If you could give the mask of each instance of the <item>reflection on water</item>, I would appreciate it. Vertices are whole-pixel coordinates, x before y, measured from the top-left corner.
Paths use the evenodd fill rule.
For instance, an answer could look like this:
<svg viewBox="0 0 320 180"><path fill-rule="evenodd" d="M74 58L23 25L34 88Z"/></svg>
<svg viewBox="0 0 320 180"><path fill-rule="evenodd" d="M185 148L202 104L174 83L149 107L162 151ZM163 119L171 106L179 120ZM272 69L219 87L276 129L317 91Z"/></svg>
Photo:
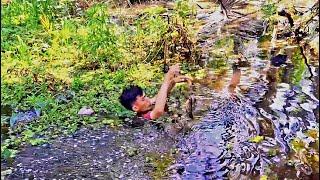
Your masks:
<svg viewBox="0 0 320 180"><path fill-rule="evenodd" d="M252 33L248 36L242 33L238 33L247 42L242 48L234 48L234 55L242 54L238 56L228 56L232 57L240 57L232 59L221 71L217 66L220 62L212 63L212 58L207 65L208 69L204 78L194 81L197 86L209 88L202 90L210 92L212 99L210 109L192 129L190 133L182 138L178 146L180 150L180 157L177 161L175 170L172 174L172 178L193 179L255 179L264 175L272 179L278 178L305 179L317 178L319 174L318 168L319 158L319 132L318 128L319 108L319 69L317 63L310 63L313 75L310 79L310 72L305 61L299 45L280 39L271 43L272 38L269 34L261 36L260 28L258 34ZM229 34L222 31L220 37ZM238 27L231 23L228 27ZM245 31L245 27L241 27L241 32ZM233 43L242 43L237 40ZM250 24L256 24L253 20ZM246 62L243 66L240 62Z"/></svg>

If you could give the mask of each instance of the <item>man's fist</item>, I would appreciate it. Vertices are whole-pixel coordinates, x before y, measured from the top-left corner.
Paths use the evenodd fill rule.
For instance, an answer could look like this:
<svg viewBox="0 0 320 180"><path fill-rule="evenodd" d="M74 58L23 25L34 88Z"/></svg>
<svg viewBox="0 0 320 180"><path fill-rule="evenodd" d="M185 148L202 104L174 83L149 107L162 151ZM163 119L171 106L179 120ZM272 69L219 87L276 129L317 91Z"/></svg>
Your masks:
<svg viewBox="0 0 320 180"><path fill-rule="evenodd" d="M173 76L176 76L180 74L180 65L178 64L174 64L176 65L170 66L168 73L171 73L175 75Z"/></svg>
<svg viewBox="0 0 320 180"><path fill-rule="evenodd" d="M176 65L170 66L169 70L166 74L165 77L167 81L171 81L174 77L178 76L180 72L180 68L179 64L174 64Z"/></svg>

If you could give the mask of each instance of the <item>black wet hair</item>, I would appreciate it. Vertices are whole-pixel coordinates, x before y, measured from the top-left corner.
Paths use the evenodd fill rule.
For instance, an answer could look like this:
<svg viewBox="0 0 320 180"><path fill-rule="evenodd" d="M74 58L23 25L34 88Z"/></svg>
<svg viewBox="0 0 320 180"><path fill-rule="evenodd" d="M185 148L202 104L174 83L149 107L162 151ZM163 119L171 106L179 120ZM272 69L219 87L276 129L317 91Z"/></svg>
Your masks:
<svg viewBox="0 0 320 180"><path fill-rule="evenodd" d="M120 97L119 98L120 102L125 108L129 110L133 110L132 108L132 104L133 104L137 97L137 96L141 96L143 95L143 91L141 87L134 85L132 85L124 89Z"/></svg>

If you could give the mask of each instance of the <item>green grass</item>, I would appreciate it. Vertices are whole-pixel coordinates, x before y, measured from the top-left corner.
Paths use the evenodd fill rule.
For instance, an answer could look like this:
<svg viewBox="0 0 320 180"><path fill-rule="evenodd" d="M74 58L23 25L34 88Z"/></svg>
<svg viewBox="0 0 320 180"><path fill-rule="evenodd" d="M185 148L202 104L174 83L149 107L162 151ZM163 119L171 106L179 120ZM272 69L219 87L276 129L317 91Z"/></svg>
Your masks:
<svg viewBox="0 0 320 180"><path fill-rule="evenodd" d="M148 95L155 95L163 77L161 59L155 58L163 53L162 43L166 37L170 42L170 34L166 35L172 22L168 24L166 18L160 15L166 9L158 8L149 8L143 11L144 15L134 21L132 25L120 26L111 22L108 5L101 3L96 3L87 9L76 9L75 1L57 1L51 0L43 1L29 0L31 1L13 0L2 5L1 23L2 27L1 34L1 102L11 106L14 111L21 110L28 110L33 107L41 110L41 116L37 121L10 129L7 139L2 143L1 152L1 158L9 158L15 155L21 144L27 143L38 145L62 134L69 134L75 132L80 126L89 125L97 126L108 124L113 126L121 124L122 119L126 117L133 117L133 113L123 108L119 103L118 98L123 88L132 83L138 84L145 89ZM179 1L173 11L173 18L190 26L191 20L186 15L192 10L191 5L185 2ZM91 117L79 117L77 113L84 106L89 106L97 113ZM8 126L10 118L1 115L1 126ZM108 116L101 119L97 117L100 112L105 112Z"/></svg>

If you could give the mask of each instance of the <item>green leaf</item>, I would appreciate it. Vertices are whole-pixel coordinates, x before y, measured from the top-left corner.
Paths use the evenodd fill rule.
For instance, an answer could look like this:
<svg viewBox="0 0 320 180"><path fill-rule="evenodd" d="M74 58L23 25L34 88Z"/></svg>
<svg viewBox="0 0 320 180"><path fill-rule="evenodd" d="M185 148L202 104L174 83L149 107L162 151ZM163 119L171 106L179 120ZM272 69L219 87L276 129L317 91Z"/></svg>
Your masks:
<svg viewBox="0 0 320 180"><path fill-rule="evenodd" d="M8 159L11 155L12 154L10 150L9 149L5 149L2 153L3 154L1 154L4 159Z"/></svg>
<svg viewBox="0 0 320 180"><path fill-rule="evenodd" d="M251 138L250 137L249 142L256 143L260 143L263 139L264 141L264 136L256 136Z"/></svg>
<svg viewBox="0 0 320 180"><path fill-rule="evenodd" d="M24 131L23 134L26 138L32 138L35 134L33 131L28 129L29 130Z"/></svg>
<svg viewBox="0 0 320 180"><path fill-rule="evenodd" d="M18 151L13 149L7 149L7 148L3 150L1 154L1 158L2 157L5 159L11 158L15 157L15 156Z"/></svg>
<svg viewBox="0 0 320 180"><path fill-rule="evenodd" d="M296 138L291 141L291 146L294 151L297 152L302 151L300 150L305 149L305 145L303 141L300 139Z"/></svg>
<svg viewBox="0 0 320 180"><path fill-rule="evenodd" d="M278 151L277 149L270 149L268 152L268 156L272 157L277 155Z"/></svg>
<svg viewBox="0 0 320 180"><path fill-rule="evenodd" d="M260 178L260 180L267 180L268 178L268 176L264 175L263 174Z"/></svg>
<svg viewBox="0 0 320 180"><path fill-rule="evenodd" d="M36 146L34 145L38 145L48 142L44 139L42 138L38 138L34 139L30 139L29 141L31 145Z"/></svg>
<svg viewBox="0 0 320 180"><path fill-rule="evenodd" d="M104 119L102 122L103 124L112 125L115 123L115 120L111 119Z"/></svg>
<svg viewBox="0 0 320 180"><path fill-rule="evenodd" d="M276 14L277 10L277 8L275 4L273 3L269 3L271 4L267 4L263 5L261 9L264 15L263 19L264 18L266 19L269 18L273 15Z"/></svg>

